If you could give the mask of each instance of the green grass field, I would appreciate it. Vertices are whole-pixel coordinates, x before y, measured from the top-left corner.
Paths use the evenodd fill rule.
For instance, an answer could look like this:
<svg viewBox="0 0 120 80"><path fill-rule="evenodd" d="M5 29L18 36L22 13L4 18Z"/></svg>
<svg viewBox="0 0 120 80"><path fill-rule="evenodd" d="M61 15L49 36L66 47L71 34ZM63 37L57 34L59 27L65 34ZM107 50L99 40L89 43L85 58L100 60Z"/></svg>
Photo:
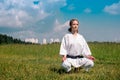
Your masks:
<svg viewBox="0 0 120 80"><path fill-rule="evenodd" d="M68 74L64 73L61 67L61 58L58 53L59 53L59 49L60 45L58 44L40 45L34 45L16 44L0 45L0 80L120 80L120 43L89 43L89 45L94 57L96 58L95 62L95 66L88 71L90 72L85 72L84 69L81 69L78 73L74 73Z"/></svg>

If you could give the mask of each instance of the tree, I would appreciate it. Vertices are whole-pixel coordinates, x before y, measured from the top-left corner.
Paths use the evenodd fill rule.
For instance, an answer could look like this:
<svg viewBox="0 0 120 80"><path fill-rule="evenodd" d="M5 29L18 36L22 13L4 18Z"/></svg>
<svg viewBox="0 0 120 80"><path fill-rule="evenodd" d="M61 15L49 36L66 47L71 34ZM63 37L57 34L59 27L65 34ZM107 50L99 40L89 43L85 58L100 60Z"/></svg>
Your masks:
<svg viewBox="0 0 120 80"><path fill-rule="evenodd" d="M8 44L17 43L21 44L19 43L24 43L26 42L19 40L21 39L13 39L13 37L1 34L0 35L0 44Z"/></svg>

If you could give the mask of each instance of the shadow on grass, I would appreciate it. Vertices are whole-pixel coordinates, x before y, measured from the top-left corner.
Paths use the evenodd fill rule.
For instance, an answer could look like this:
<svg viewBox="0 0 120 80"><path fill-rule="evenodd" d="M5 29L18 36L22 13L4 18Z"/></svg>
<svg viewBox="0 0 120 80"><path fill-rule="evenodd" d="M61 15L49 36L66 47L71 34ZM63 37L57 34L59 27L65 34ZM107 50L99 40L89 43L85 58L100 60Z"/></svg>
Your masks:
<svg viewBox="0 0 120 80"><path fill-rule="evenodd" d="M67 74L80 73L82 71L80 70L84 68L79 67L81 68L72 68L72 70L68 73L62 68L52 67L48 69L53 72L61 75L62 74ZM87 72L83 70L82 73L89 73L91 72Z"/></svg>
<svg viewBox="0 0 120 80"><path fill-rule="evenodd" d="M53 72L61 75L61 74L65 74L66 72L63 68L59 68L53 67L48 69Z"/></svg>

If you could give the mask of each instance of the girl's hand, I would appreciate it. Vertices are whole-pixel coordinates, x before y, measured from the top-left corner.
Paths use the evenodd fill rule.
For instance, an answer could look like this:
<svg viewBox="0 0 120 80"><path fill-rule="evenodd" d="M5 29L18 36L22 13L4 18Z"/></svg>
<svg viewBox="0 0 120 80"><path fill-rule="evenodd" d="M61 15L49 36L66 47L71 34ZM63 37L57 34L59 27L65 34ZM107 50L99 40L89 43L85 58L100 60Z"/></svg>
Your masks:
<svg viewBox="0 0 120 80"><path fill-rule="evenodd" d="M91 60L95 60L96 59L92 56L90 55L86 57Z"/></svg>
<svg viewBox="0 0 120 80"><path fill-rule="evenodd" d="M64 62L66 60L66 56L65 54L62 58L62 62Z"/></svg>

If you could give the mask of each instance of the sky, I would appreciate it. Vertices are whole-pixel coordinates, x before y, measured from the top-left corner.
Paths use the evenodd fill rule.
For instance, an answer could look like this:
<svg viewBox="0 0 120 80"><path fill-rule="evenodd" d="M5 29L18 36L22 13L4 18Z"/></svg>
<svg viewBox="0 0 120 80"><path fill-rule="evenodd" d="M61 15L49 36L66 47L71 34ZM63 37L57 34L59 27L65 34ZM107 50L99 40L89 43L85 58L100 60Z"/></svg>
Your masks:
<svg viewBox="0 0 120 80"><path fill-rule="evenodd" d="M69 23L70 19L74 19L72 18L78 19L80 23L79 28L79 33L83 35L87 42L88 41L120 41L120 0L0 0L0 34L5 34L9 36L23 40L24 40L27 38L37 38L39 41L40 44L41 42L44 38L48 40L49 41L52 37L53 39L57 38L61 40L63 36L67 33L68 33Z"/></svg>

